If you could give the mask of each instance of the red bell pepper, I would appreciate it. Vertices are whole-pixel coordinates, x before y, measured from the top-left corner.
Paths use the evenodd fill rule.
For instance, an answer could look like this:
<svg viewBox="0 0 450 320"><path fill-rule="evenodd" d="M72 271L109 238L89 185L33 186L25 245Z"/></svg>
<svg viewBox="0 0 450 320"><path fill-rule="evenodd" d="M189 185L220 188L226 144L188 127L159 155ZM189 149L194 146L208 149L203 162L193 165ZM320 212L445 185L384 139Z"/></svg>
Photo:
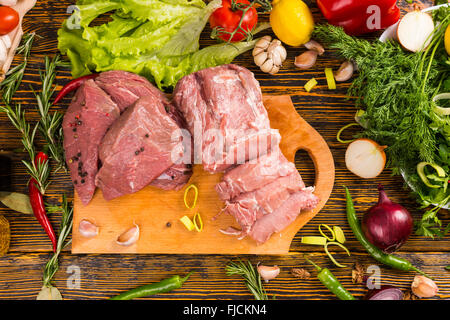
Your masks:
<svg viewBox="0 0 450 320"><path fill-rule="evenodd" d="M400 18L400 10L397 5L396 0L317 0L318 6L325 17L330 24L343 27L346 32L351 35L359 35L384 29L396 23Z"/></svg>

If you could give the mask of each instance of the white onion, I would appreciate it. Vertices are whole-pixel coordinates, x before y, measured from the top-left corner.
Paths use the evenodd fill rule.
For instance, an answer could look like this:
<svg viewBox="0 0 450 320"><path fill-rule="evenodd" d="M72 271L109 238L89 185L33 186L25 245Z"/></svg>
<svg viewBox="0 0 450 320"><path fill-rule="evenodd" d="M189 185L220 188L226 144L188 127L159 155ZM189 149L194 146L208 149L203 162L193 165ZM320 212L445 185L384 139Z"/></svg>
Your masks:
<svg viewBox="0 0 450 320"><path fill-rule="evenodd" d="M386 156L384 150L386 147L378 145L375 141L368 139L357 139L348 146L345 156L345 162L348 169L350 171L356 175L363 178L376 178L383 170L386 163Z"/></svg>
<svg viewBox="0 0 450 320"><path fill-rule="evenodd" d="M412 52L416 52L420 51L424 49L428 46L432 39L432 34L434 30L435 26L432 17L427 13L419 11L413 11L405 15L400 21L397 28L397 37L400 44L406 49Z"/></svg>

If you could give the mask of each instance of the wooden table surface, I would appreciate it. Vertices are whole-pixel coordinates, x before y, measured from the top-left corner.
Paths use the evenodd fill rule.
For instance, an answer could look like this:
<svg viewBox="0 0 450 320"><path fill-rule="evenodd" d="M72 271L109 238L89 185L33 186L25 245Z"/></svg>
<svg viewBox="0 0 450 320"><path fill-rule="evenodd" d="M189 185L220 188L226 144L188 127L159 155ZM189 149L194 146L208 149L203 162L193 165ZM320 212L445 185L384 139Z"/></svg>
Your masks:
<svg viewBox="0 0 450 320"><path fill-rule="evenodd" d="M316 271L302 259L303 253L309 252L317 263L330 269L350 292L360 299L367 292L363 285L352 283L351 274L352 266L357 260L366 267L378 264L364 250L352 234L345 217L345 203L342 185L348 186L354 198L357 211L360 215L377 200L377 184L383 184L388 194L393 200L406 206L417 220L421 214L418 205L410 198L401 178L391 176L391 171L387 169L376 179L364 180L353 175L345 168L344 157L346 146L336 141L336 134L339 129L352 121L355 112L354 101L345 96L350 82L338 85L337 90L328 91L323 70L326 66L336 69L342 62L336 54L329 51L319 58L315 67L306 71L297 70L293 63L295 56L304 51L304 48L288 48L288 58L281 71L275 76L264 74L253 64L250 52L238 57L234 62L252 70L261 84L264 94L290 94L301 116L323 135L334 156L336 168L336 180L333 192L325 208L296 235L288 255L280 256L241 256L242 259L250 259L254 264L277 265L282 269L280 275L265 286L269 295L276 295L277 299L337 299L316 278ZM65 299L104 299L120 292L178 274L183 275L191 271L196 271L182 288L167 294L152 297L152 299L253 299L240 278L226 276L224 268L228 262L237 257L217 255L102 255L84 254L72 255L69 248L60 255L60 268L54 279L54 284L61 292ZM42 286L42 268L51 256L51 246L43 230L32 215L18 214L0 207L0 213L5 214L11 225L11 245L8 254L0 258L0 299L34 299ZM73 1L41 1L29 12L24 21L24 31L37 33L30 60L22 85L15 96L27 110L28 120L33 121L37 120L36 103L29 86L39 89L39 70L43 68L43 56L57 54L56 31L67 16L66 9ZM439 241L413 235L398 253L435 278L440 290L437 299L450 298L450 272L443 268L450 263L450 235ZM338 249L334 256L349 267L340 269L333 265L320 247L301 245L301 236L318 235L318 226L323 223L342 227L348 240L346 245L351 252L350 258ZM13 150L21 148L20 137L4 114L0 114L0 149ZM67 174L53 174L47 198L48 202L60 202L64 192L72 198L73 188ZM407 292L415 274L396 271L380 265L381 271L381 283L397 286ZM14 191L26 193L27 176L23 164L18 160L13 163L12 182ZM308 185L314 183L314 171L311 161L305 152L299 151L295 162ZM312 275L310 280L299 280L291 275L291 267L307 268ZM303 85L314 76L320 84L310 93L305 92ZM59 72L57 80L58 86L64 85L70 77L69 72ZM70 280L75 271L80 270L80 288L74 287ZM310 5L317 22L324 21L314 1ZM60 214L56 213L49 217L58 232ZM70 102L68 98L56 108L64 110ZM201 44L212 43L206 31ZM401 1L402 9L408 9L409 5ZM17 57L13 65L22 61ZM26 153L18 153L24 158Z"/></svg>

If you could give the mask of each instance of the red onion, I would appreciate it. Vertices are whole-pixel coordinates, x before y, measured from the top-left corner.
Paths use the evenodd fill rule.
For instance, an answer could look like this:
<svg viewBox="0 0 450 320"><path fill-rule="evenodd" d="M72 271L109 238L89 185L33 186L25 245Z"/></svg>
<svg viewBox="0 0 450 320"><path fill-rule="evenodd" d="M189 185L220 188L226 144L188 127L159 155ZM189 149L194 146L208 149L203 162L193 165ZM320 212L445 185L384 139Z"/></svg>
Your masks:
<svg viewBox="0 0 450 320"><path fill-rule="evenodd" d="M387 196L382 186L379 184L379 199L378 203L370 208L365 214L362 219L362 229L367 239L375 246L387 253L391 253L397 250L407 241L413 230L413 220L410 213L402 206L391 201Z"/></svg>
<svg viewBox="0 0 450 320"><path fill-rule="evenodd" d="M375 289L369 290L365 297L364 296L364 300L403 300L403 292L399 289L392 286L384 285L386 286L381 286L381 288L379 289Z"/></svg>

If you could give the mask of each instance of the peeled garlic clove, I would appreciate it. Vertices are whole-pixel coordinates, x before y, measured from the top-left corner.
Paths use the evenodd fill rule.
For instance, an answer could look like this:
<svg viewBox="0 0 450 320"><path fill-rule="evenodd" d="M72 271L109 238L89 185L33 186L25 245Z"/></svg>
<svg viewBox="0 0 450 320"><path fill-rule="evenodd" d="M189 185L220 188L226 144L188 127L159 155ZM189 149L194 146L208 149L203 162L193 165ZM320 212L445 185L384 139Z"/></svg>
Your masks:
<svg viewBox="0 0 450 320"><path fill-rule="evenodd" d="M325 50L322 45L317 42L315 40L311 40L303 45L309 50L313 50L317 52L319 54L317 55L322 55L325 51Z"/></svg>
<svg viewBox="0 0 450 320"><path fill-rule="evenodd" d="M420 298L429 298L433 297L437 294L438 290L436 283L432 280L426 277L421 275L416 275L412 283L411 288L413 293Z"/></svg>
<svg viewBox="0 0 450 320"><path fill-rule="evenodd" d="M124 246L129 246L135 243L139 238L140 230L139 226L135 224L135 226L126 231L120 235L117 239L117 244Z"/></svg>
<svg viewBox="0 0 450 320"><path fill-rule="evenodd" d="M259 55L254 56L254 61L257 66L262 66L266 61L268 57L268 56L267 52L264 52L264 51L258 54Z"/></svg>
<svg viewBox="0 0 450 320"><path fill-rule="evenodd" d="M6 47L3 41L0 41L0 68L4 64L7 58L8 49Z"/></svg>
<svg viewBox="0 0 450 320"><path fill-rule="evenodd" d="M93 223L88 220L84 219L80 221L78 230L83 237L89 238L94 237L98 235L99 228Z"/></svg>
<svg viewBox="0 0 450 320"><path fill-rule="evenodd" d="M11 7L16 5L17 4L17 0L0 0L0 5Z"/></svg>
<svg viewBox="0 0 450 320"><path fill-rule="evenodd" d="M275 278L279 275L280 271L280 269L278 266L268 267L270 266L259 265L257 268L259 275L260 273L261 278L267 282Z"/></svg>
<svg viewBox="0 0 450 320"><path fill-rule="evenodd" d="M344 61L346 62L343 62L338 70L335 74L335 80L339 82L343 82L349 80L352 76L354 71L354 67L353 63L349 61Z"/></svg>
<svg viewBox="0 0 450 320"><path fill-rule="evenodd" d="M318 54L316 51L312 50L308 50L295 58L295 63L294 61L295 66L301 69L308 69L315 65L317 58Z"/></svg>

